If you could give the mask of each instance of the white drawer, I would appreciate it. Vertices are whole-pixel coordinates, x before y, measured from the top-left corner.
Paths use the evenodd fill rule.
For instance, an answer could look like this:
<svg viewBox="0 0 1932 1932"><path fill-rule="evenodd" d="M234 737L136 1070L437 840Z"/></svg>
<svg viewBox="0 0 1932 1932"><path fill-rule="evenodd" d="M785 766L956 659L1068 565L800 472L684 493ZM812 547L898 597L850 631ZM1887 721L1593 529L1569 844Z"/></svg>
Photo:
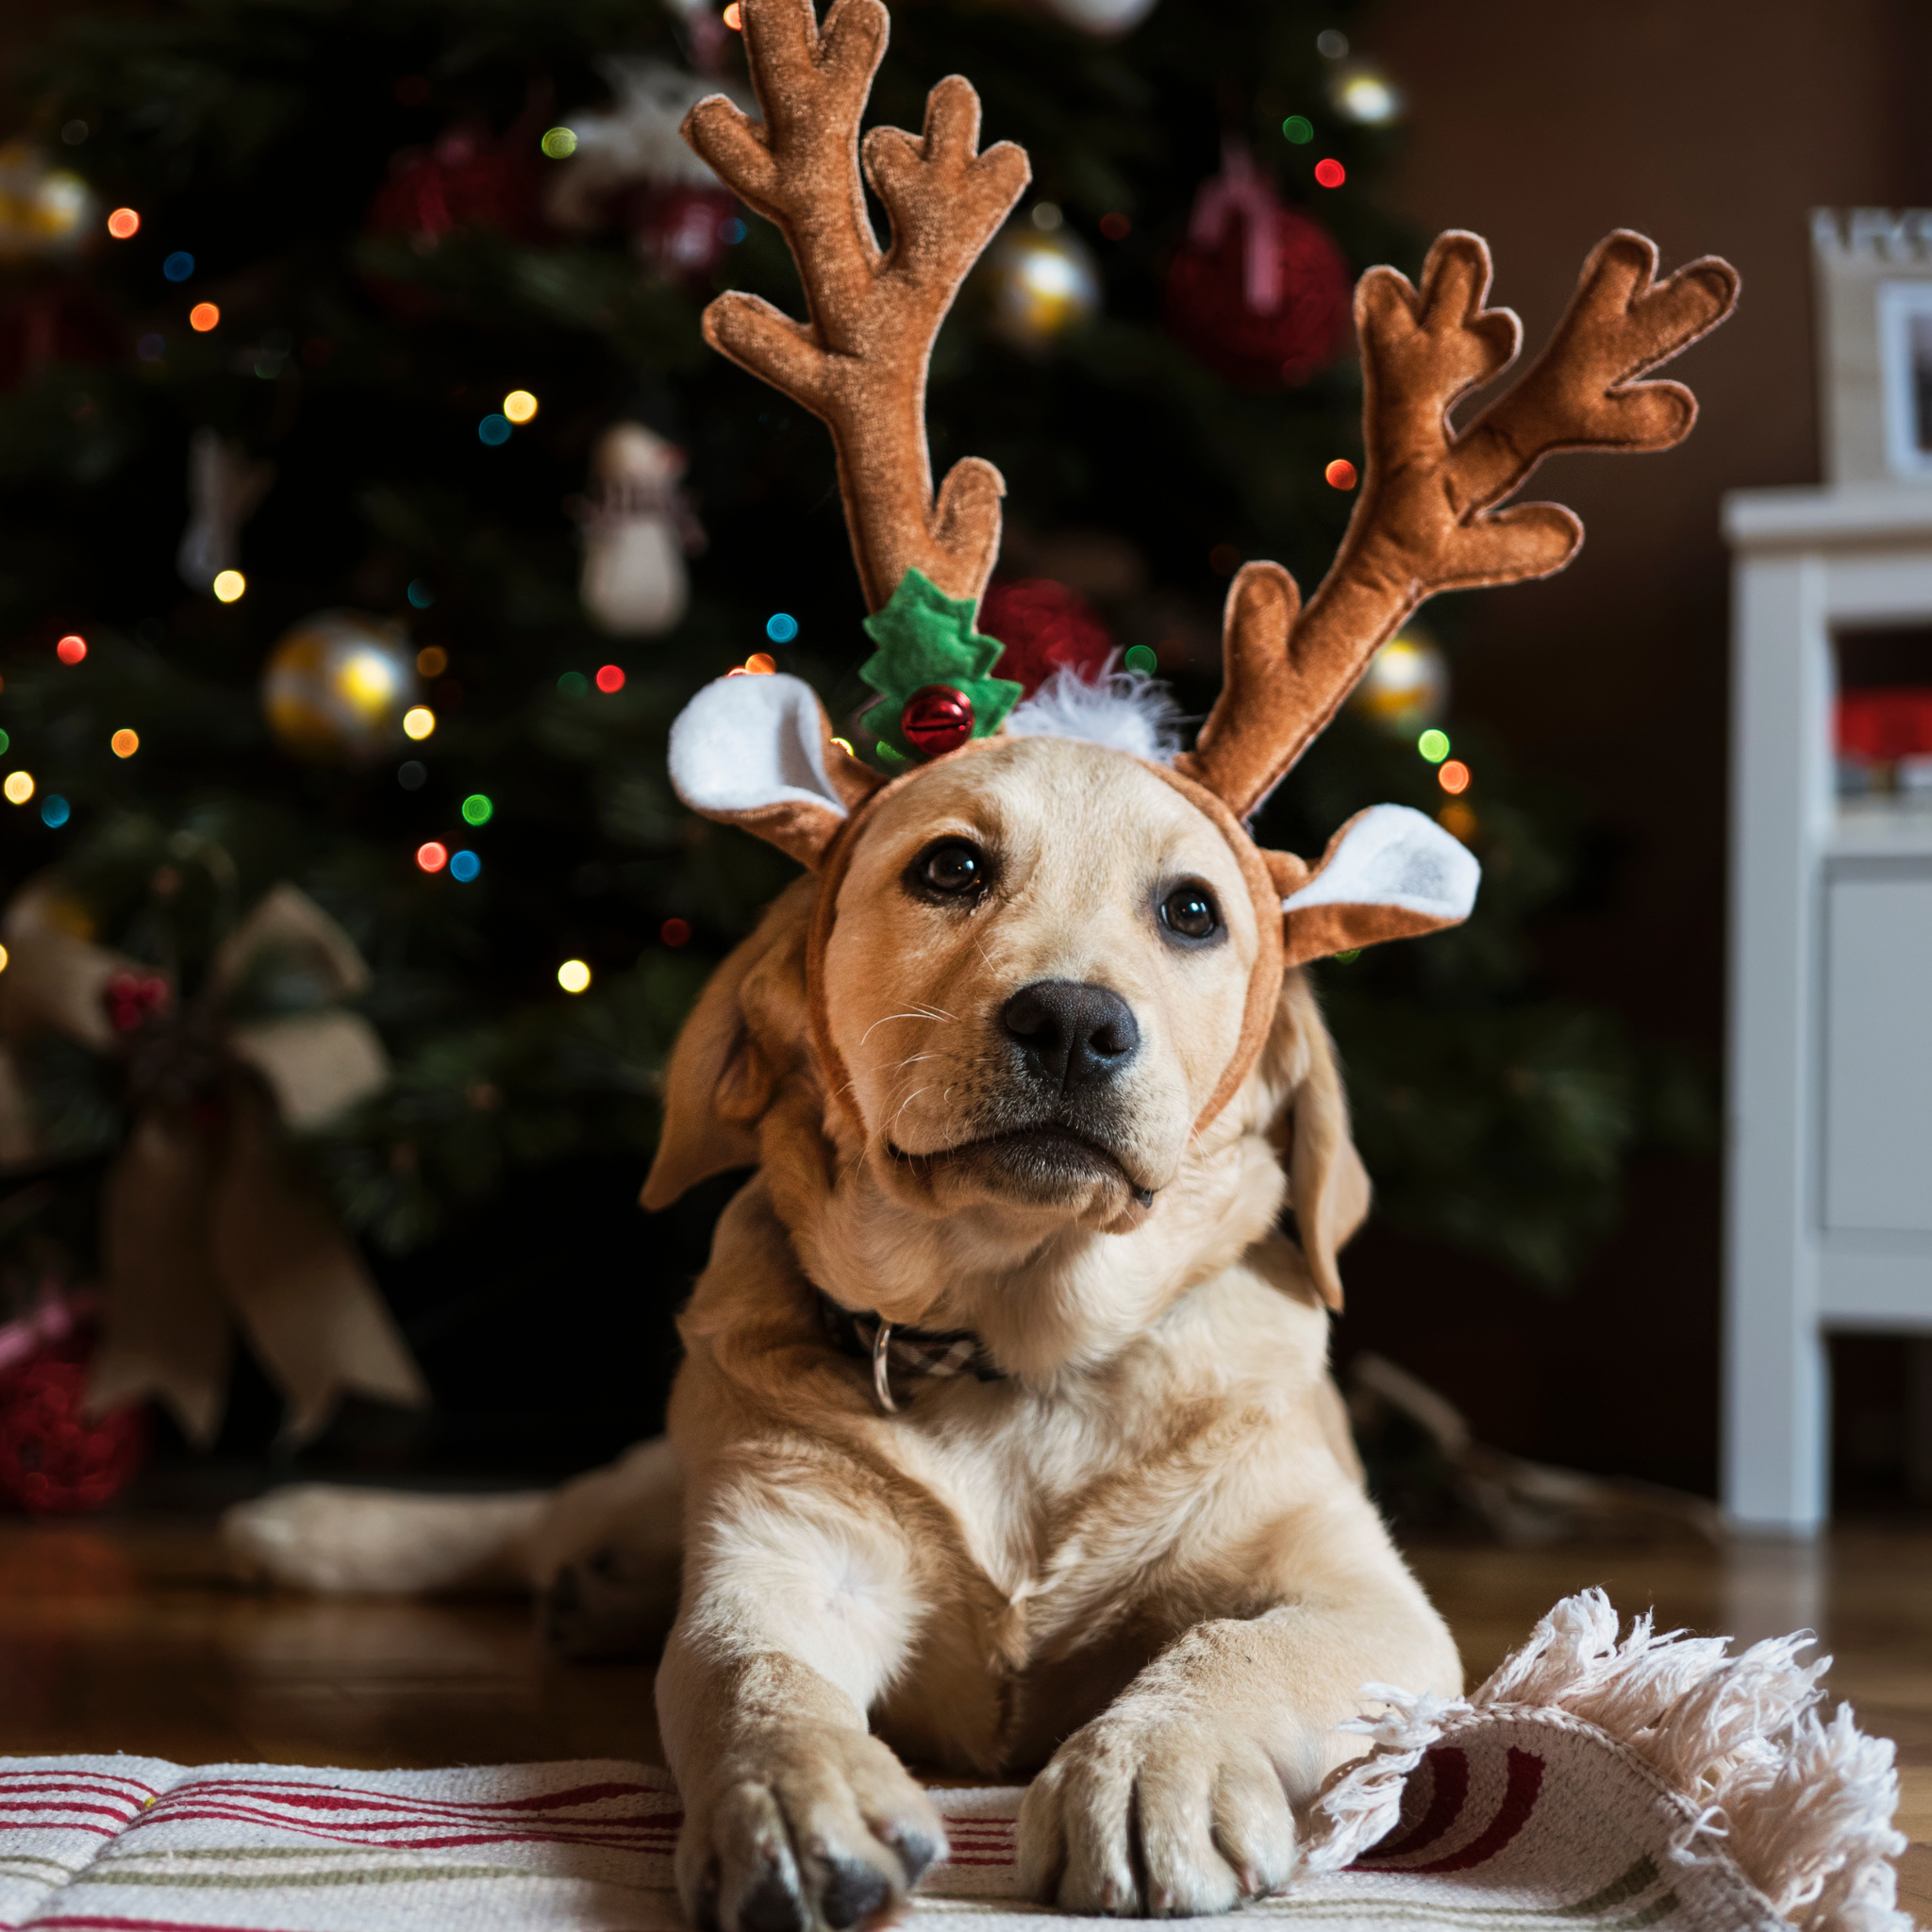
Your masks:
<svg viewBox="0 0 1932 1932"><path fill-rule="evenodd" d="M1890 865L1875 862L1835 869L1827 881L1824 1049L1824 1221L1831 1231L1932 1233L1932 867L1910 861Z"/></svg>

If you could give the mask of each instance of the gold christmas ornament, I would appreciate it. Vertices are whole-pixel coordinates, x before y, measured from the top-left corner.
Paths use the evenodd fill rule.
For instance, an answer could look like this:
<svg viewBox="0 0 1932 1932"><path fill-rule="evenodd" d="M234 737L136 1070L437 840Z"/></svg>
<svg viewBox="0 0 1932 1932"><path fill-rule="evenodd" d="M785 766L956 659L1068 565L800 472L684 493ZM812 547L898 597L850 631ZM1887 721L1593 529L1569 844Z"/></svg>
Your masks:
<svg viewBox="0 0 1932 1932"><path fill-rule="evenodd" d="M401 743L405 736L405 717L417 703L419 687L414 650L400 624L349 609L320 612L295 625L276 642L268 660L261 685L263 708L273 735L286 752L314 762L351 762L374 757Z"/></svg>
<svg viewBox="0 0 1932 1932"><path fill-rule="evenodd" d="M1036 224L1012 226L992 244L975 276L987 305L987 327L1008 345L1029 354L1040 354L1057 339L1092 320L1100 308L1100 283L1094 257L1080 238L1057 222L1051 226L1040 226Z"/></svg>
<svg viewBox="0 0 1932 1932"><path fill-rule="evenodd" d="M93 226L98 206L85 180L70 171L50 166L42 154L29 142L16 140L0 147L0 260L61 255L76 250Z"/></svg>
<svg viewBox="0 0 1932 1932"><path fill-rule="evenodd" d="M1407 737L1439 722L1447 708L1449 675L1446 656L1425 634L1411 626L1388 641L1375 654L1350 701L1353 708L1392 736Z"/></svg>

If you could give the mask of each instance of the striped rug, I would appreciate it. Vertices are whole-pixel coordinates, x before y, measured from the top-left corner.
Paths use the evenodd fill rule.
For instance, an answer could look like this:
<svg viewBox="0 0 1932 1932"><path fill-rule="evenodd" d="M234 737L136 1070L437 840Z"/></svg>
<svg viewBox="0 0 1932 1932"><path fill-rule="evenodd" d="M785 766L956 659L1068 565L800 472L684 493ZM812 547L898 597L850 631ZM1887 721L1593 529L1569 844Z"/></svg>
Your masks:
<svg viewBox="0 0 1932 1932"><path fill-rule="evenodd" d="M1368 1755L1333 1779L1307 1815L1299 1872L1286 1891L1232 1916L1330 1932L1912 1932L1891 1896L1896 1787L1889 1742L1860 1737L1844 1710L1826 1726L1812 1712L1818 1666L1797 1665L1795 1638L1728 1658L1720 1641L1654 1637L1642 1619L1620 1644L1609 1606L1592 1592L1557 1607L1528 1644L1469 1700L1444 1704L1384 1690L1382 1714L1358 1724ZM0 1759L0 1927L92 1932L668 1932L681 1924L671 1868L681 1808L666 1773L619 1760L382 1774L258 1765L185 1767L129 1756ZM1019 1788L934 1789L952 1850L924 1879L906 1922L918 1932L967 1918L991 1932L1049 1919L1099 1927L1021 1900L1013 1862Z"/></svg>

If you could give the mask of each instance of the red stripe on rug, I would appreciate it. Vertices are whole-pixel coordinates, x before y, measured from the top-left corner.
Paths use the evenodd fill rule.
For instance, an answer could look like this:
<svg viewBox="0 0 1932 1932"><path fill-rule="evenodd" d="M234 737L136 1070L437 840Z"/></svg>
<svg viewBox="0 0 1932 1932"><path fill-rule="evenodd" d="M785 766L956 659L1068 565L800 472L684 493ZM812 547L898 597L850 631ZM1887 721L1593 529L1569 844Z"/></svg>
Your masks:
<svg viewBox="0 0 1932 1932"><path fill-rule="evenodd" d="M52 1917L39 1916L16 1925L0 1927L0 1932L42 1932L45 1928L75 1928L75 1932L278 1932L275 1927L251 1927L231 1924L192 1924L175 1919L166 1920L99 1915L62 1915Z"/></svg>
<svg viewBox="0 0 1932 1932"><path fill-rule="evenodd" d="M1430 1801L1421 1819L1408 1832L1382 1840L1363 1856L1365 1860L1402 1857L1424 1849L1439 1840L1455 1823L1468 1796L1469 1768L1467 1753L1452 1745L1430 1749L1424 1756L1433 1776Z"/></svg>
<svg viewBox="0 0 1932 1932"><path fill-rule="evenodd" d="M560 1844L643 1854L654 1850L653 1842L625 1842L606 1837L588 1837L568 1831L523 1832L475 1830L467 1833L445 1831L442 1836L393 1838L354 1836L275 1819L242 1809L210 1807L175 1812L167 1819L156 1821L151 1814L121 1837L132 1837L153 1823L197 1822L234 1822L341 1844L398 1851L437 1850L475 1844ZM656 1843L665 1843L664 1835L657 1835Z"/></svg>
<svg viewBox="0 0 1932 1932"><path fill-rule="evenodd" d="M1507 1753L1507 1776L1504 1799L1490 1825L1460 1851L1428 1863L1405 1868L1404 1875L1431 1875L1468 1870L1494 1857L1518 1835L1534 1811L1544 1773L1544 1760L1533 1754L1511 1746Z"/></svg>
<svg viewBox="0 0 1932 1932"><path fill-rule="evenodd" d="M487 1819L469 1820L393 1818L314 1819L250 1802L246 1797L220 1798L204 1802L185 1797L173 1805L152 1807L128 1826L130 1832L192 1819L220 1817L245 1822L272 1829L319 1833L343 1842L408 1842L391 1833L494 1831L510 1840L525 1834L535 1840L566 1831L583 1841L622 1843L638 1839L675 1836L675 1826L657 1821L554 1820L545 1822Z"/></svg>
<svg viewBox="0 0 1932 1932"><path fill-rule="evenodd" d="M318 1809L366 1807L403 1810L413 1808L427 1814L523 1813L565 1806L595 1803L617 1797L647 1796L675 1803L675 1793L658 1787L622 1782L585 1786L517 1799L484 1801L437 1800L355 1787L322 1786L292 1781L255 1779L197 1779L176 1790L182 1794L239 1792Z"/></svg>
<svg viewBox="0 0 1932 1932"><path fill-rule="evenodd" d="M157 1795L143 1788L140 1792L121 1790L89 1780L69 1779L21 1784L8 1781L0 1784L0 1802L11 1801L17 1796L58 1795L61 1793L81 1792L93 1796L104 1797L139 1807L148 1796Z"/></svg>
<svg viewBox="0 0 1932 1932"><path fill-rule="evenodd" d="M6 1812L52 1810L91 1813L116 1818L125 1818L134 1816L142 1807L137 1803L117 1807L74 1799L51 1797L42 1802L25 1797L17 1798L8 1793L0 1793L0 1809Z"/></svg>

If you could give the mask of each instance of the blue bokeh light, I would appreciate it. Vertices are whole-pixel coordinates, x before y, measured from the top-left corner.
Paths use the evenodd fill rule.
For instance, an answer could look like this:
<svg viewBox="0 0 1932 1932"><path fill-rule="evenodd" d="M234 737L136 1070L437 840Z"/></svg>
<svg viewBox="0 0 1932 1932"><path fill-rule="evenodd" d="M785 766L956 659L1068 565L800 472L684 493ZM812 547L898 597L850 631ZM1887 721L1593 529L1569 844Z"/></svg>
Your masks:
<svg viewBox="0 0 1932 1932"><path fill-rule="evenodd" d="M175 251L167 256L162 265L162 273L170 282L180 283L190 278L195 271L195 258L186 251Z"/></svg>
<svg viewBox="0 0 1932 1932"><path fill-rule="evenodd" d="M407 590L408 600L412 607L419 609L427 609L435 602L433 590L426 580L419 578L411 581Z"/></svg>
<svg viewBox="0 0 1932 1932"><path fill-rule="evenodd" d="M454 853L449 861L449 872L454 878L462 883L473 882L481 872L480 857L473 850L463 849Z"/></svg>
<svg viewBox="0 0 1932 1932"><path fill-rule="evenodd" d="M71 815L71 808L67 800L59 794L49 794L43 799L41 808L41 815L44 824L51 828L59 828L67 823Z"/></svg>
<svg viewBox="0 0 1932 1932"><path fill-rule="evenodd" d="M770 616L765 626L765 631L769 640L777 643L789 643L798 636L800 625L795 617L782 611Z"/></svg>
<svg viewBox="0 0 1932 1932"><path fill-rule="evenodd" d="M492 413L483 418L478 426L477 434L483 442L491 446L498 446L508 441L512 434L512 426L508 418L500 413Z"/></svg>

